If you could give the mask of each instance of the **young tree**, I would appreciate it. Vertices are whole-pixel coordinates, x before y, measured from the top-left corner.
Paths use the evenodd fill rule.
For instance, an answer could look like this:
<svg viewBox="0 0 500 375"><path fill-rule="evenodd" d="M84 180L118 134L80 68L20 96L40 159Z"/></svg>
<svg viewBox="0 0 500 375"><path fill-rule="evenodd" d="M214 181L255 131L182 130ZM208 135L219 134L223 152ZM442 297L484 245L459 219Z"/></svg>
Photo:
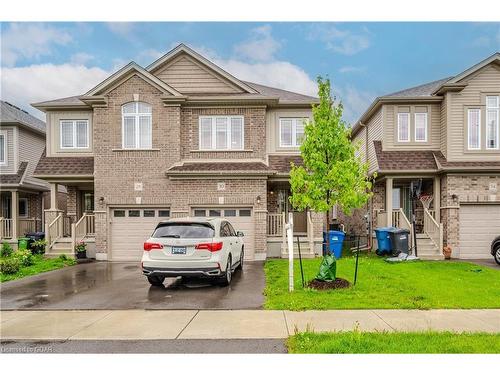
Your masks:
<svg viewBox="0 0 500 375"><path fill-rule="evenodd" d="M303 160L303 166L292 165L290 176L291 192L292 190L291 203L298 210L310 209L314 211L326 213L327 231L330 226L330 220L329 211L337 204L346 214L350 214L352 209L361 207L367 202L370 195L371 183L367 177L368 165L355 156L355 152L358 146L353 144L350 139L351 128L342 119L343 107L341 103L337 104L331 94L331 87L329 79L324 80L318 76L318 91L320 102L312 108L313 119L305 124L304 139L300 149ZM329 240L327 235L327 249Z"/></svg>

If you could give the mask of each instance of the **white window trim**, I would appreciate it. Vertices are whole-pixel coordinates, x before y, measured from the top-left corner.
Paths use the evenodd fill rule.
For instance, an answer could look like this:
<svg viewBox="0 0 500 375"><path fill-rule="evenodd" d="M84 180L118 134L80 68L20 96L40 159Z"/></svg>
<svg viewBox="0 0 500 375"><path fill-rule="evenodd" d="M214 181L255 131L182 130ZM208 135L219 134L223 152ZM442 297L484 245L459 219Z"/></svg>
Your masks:
<svg viewBox="0 0 500 375"><path fill-rule="evenodd" d="M307 118L293 117L280 117L279 120L279 147L282 148L297 148L301 146L300 144L297 144L297 125L300 121L303 123L304 127L304 136L305 134L305 124L308 119ZM290 145L283 145L282 140L281 134L282 126L282 122L285 120L291 120L292 122L292 130L291 128L292 136L292 144Z"/></svg>
<svg viewBox="0 0 500 375"><path fill-rule="evenodd" d="M152 112L152 107L149 103L143 102L135 102L136 112L132 113L124 113L123 110L124 106L131 103L129 102L122 105L122 149L127 150L151 150L153 146L153 135ZM151 131L151 146L148 148L140 147L140 127L139 125L140 121L140 117L146 117L147 115L150 119ZM134 147L126 147L125 142L125 117L134 117L135 120L134 125L135 139L135 143ZM151 113L145 113L139 112L139 103L145 104L151 108Z"/></svg>
<svg viewBox="0 0 500 375"><path fill-rule="evenodd" d="M467 140L468 150L480 150L481 148L481 109L479 108L469 108L467 111ZM479 130L478 137L479 143L478 147L471 147L470 136L471 133L470 128L471 124L470 123L470 115L471 111L477 111L479 116L478 120L479 124L478 129Z"/></svg>
<svg viewBox="0 0 500 375"><path fill-rule="evenodd" d="M397 130L398 134L397 136L398 142L402 142L406 143L411 141L411 120L410 122L411 117L409 112L399 112L397 116ZM407 130L408 138L406 139L402 139L401 137L400 124L400 119L401 115L406 115L408 120L408 132Z"/></svg>
<svg viewBox="0 0 500 375"><path fill-rule="evenodd" d="M18 203L19 201L18 205L21 202L25 202L25 207L26 207L25 211L25 215L18 214L18 217L23 218L27 218L29 215L29 210L28 199L26 198L19 198ZM20 213L19 207L18 210Z"/></svg>
<svg viewBox="0 0 500 375"><path fill-rule="evenodd" d="M198 149L201 151L240 151L244 150L245 144L244 145L245 137L245 127L244 116L238 115L233 115L231 116L199 116L198 127ZM226 121L226 142L227 148L217 148L216 138L217 134L216 119L220 119L225 117ZM231 143L232 134L231 119L241 119L242 126L241 139L241 148L232 148L232 141ZM211 121L211 148L202 148L202 129L201 125L203 120L208 119Z"/></svg>
<svg viewBox="0 0 500 375"><path fill-rule="evenodd" d="M485 140L486 149L489 150L497 150L499 149L500 133L500 96L491 95L487 95L489 96L486 96L486 111L485 115L486 117ZM488 136L488 111L493 111L491 110L496 111L497 116L497 125L496 134L495 147L489 147ZM496 99L497 105L494 107L488 107L488 98L491 97L495 97Z"/></svg>
<svg viewBox="0 0 500 375"><path fill-rule="evenodd" d="M416 112L414 115L414 136L415 142L419 142L424 143L428 141L428 114L425 112ZM424 132L425 136L423 140L418 140L417 137L417 116L420 115L425 115L425 125Z"/></svg>
<svg viewBox="0 0 500 375"><path fill-rule="evenodd" d="M1 155L2 157L0 160L0 165L5 166L3 165L7 165L7 154L8 156L7 147L7 137L6 133L2 131L1 133L0 131L0 136L3 140L4 145L3 150L3 155Z"/></svg>
<svg viewBox="0 0 500 375"><path fill-rule="evenodd" d="M59 130L60 136L60 149L88 149L89 147L89 120L87 119L74 119L76 120L68 119L61 119L60 122ZM63 146L63 140L62 123L65 122L70 122L72 123L73 133L72 142L73 146ZM86 124L86 144L87 145L78 147L77 144L77 138L76 123L78 122L85 122Z"/></svg>

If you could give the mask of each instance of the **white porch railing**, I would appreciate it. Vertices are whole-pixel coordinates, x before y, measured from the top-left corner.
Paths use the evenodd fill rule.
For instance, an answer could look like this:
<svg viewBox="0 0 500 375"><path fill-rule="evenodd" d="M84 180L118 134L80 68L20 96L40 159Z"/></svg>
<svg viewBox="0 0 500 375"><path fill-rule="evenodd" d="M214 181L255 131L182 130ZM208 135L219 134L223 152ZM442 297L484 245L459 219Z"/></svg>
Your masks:
<svg viewBox="0 0 500 375"><path fill-rule="evenodd" d="M51 248L55 244L58 239L64 236L63 225L64 217L62 213L59 213L56 217L52 222L48 224L46 232L47 232L47 237L46 239L48 243L49 248Z"/></svg>
<svg viewBox="0 0 500 375"><path fill-rule="evenodd" d="M377 227L386 227L387 225L387 213L384 211L378 211L377 216Z"/></svg>
<svg viewBox="0 0 500 375"><path fill-rule="evenodd" d="M409 246L412 246L412 237L413 239L412 232L412 225L408 218L406 216L402 208L397 209L393 210L393 221L392 219L393 226L400 228L409 230L410 231L409 242Z"/></svg>
<svg viewBox="0 0 500 375"><path fill-rule="evenodd" d="M283 225L284 221L283 218L283 214L279 214L278 213L274 214L268 214L267 217L267 235L271 237L277 237L282 236L282 233L284 229Z"/></svg>
<svg viewBox="0 0 500 375"><path fill-rule="evenodd" d="M76 243L83 240L87 237L91 237L95 236L95 215L93 214L84 213L82 217L75 223L71 224L72 248L74 249Z"/></svg>
<svg viewBox="0 0 500 375"><path fill-rule="evenodd" d="M18 233L21 235L25 235L26 233L33 232L41 231L41 219L34 218L30 218L28 219L19 219L19 229Z"/></svg>
<svg viewBox="0 0 500 375"><path fill-rule="evenodd" d="M442 251L443 247L443 223L438 223L432 215L428 210L424 208L424 225L423 231L427 234L434 244L438 247L439 251Z"/></svg>
<svg viewBox="0 0 500 375"><path fill-rule="evenodd" d="M12 238L12 231L13 219L3 218L4 217L0 218L0 239L8 238Z"/></svg>

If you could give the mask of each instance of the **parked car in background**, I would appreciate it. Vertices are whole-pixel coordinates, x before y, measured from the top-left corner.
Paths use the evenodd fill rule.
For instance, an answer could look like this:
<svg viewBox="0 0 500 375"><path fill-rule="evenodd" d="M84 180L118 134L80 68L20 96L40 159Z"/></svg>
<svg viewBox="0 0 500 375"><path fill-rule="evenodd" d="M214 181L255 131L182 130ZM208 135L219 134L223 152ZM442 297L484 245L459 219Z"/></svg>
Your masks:
<svg viewBox="0 0 500 375"><path fill-rule="evenodd" d="M496 263L500 265L500 235L499 235L492 241L491 248L491 253L493 256L496 262Z"/></svg>
<svg viewBox="0 0 500 375"><path fill-rule="evenodd" d="M144 244L144 250L142 260L142 269L150 284L157 286L163 285L165 277L190 276L211 278L223 286L231 284L232 274L236 269L242 269L244 256L244 245L242 232L236 232L233 227L227 220L220 218L184 218L182 219L172 219L160 222L151 236Z"/></svg>

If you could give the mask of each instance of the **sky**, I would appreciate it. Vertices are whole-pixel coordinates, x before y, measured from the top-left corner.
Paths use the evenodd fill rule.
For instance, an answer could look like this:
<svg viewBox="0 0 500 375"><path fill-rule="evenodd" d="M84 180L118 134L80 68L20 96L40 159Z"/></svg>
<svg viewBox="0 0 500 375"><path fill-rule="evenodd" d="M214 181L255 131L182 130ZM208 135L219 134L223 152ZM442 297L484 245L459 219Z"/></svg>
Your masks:
<svg viewBox="0 0 500 375"><path fill-rule="evenodd" d="M14 104L43 119L45 115L32 107L29 103L83 94L132 60L145 67L181 42L186 44L240 79L311 95L316 95L316 77L321 76L330 78L334 95L344 104L344 119L353 124L376 97L410 87L457 74L500 50L500 23L459 22L413 23L358 23L347 22L323 23L316 22L248 23L241 22L147 23L8 23L2 22L0 39L1 98Z"/></svg>

